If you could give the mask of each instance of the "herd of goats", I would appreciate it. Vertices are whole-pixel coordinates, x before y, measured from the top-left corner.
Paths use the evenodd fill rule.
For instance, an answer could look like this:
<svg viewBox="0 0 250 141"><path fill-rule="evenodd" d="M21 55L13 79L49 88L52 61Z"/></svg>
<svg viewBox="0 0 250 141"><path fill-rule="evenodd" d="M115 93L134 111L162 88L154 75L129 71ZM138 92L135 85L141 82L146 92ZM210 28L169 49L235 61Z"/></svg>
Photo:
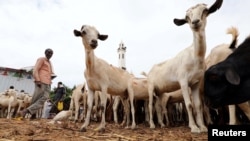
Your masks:
<svg viewBox="0 0 250 141"><path fill-rule="evenodd" d="M79 131L86 131L94 113L100 113L100 124L96 130L100 131L105 129L105 125L107 114L108 103L112 103L113 111L113 121L118 124L118 106L120 102L123 110L123 121L127 127L134 129L138 123L137 119L139 108L145 113L144 120L148 123L150 128L154 130L156 120L161 128L168 126L174 121L173 117L181 119L187 119L187 123L193 133L207 132L207 126L210 124L215 124L215 119L211 111L215 112L218 118L224 116L222 112L227 111L228 121L224 121L225 124L238 124L239 118L237 115L245 116L246 120L250 120L250 107L248 102L250 98L249 90L250 86L250 37L248 37L240 44L237 43L238 32L237 28L233 27L228 28L227 33L232 35L232 40L230 44L222 44L217 46L212 49L209 55L205 58L206 50L206 42L205 29L208 15L214 13L222 6L223 0L217 0L209 7L205 4L198 4L188 9L184 19L174 19L173 22L178 26L188 24L193 34L193 43L182 51L178 53L175 57L154 65L148 73L142 73L146 77L140 78L136 77L127 71L111 65L104 60L95 56L94 50L98 47L98 40L105 41L109 36L102 34L93 26L87 25L83 25L80 30L73 30L75 37L81 37L85 52L85 56L86 68L84 74L86 83L80 85L73 91L69 110L76 121L81 117L84 122ZM83 116L79 116L79 108L83 106ZM138 101L144 101L139 107ZM235 113L241 111L240 115ZM221 108L227 109L221 111Z"/></svg>

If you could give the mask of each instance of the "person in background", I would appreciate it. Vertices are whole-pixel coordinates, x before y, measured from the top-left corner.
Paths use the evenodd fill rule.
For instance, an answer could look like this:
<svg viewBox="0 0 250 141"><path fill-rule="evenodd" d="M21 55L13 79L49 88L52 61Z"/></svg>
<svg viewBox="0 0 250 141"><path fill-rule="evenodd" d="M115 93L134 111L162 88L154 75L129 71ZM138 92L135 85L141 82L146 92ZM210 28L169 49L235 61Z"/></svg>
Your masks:
<svg viewBox="0 0 250 141"><path fill-rule="evenodd" d="M49 113L51 109L52 105L52 103L50 99L46 100L44 104L42 118L48 119L50 117L50 113Z"/></svg>
<svg viewBox="0 0 250 141"><path fill-rule="evenodd" d="M44 103L47 99L49 99L50 90L51 90L52 79L56 76L53 71L52 64L50 60L53 55L53 50L49 48L45 50L45 57L41 57L37 59L36 63L33 70L33 74L35 86L35 89L32 98L30 106L20 112L22 118L24 118L26 114L31 114L31 118L29 119L35 119L36 113L37 111L43 107Z"/></svg>
<svg viewBox="0 0 250 141"><path fill-rule="evenodd" d="M56 87L55 93L54 102L57 102L61 100L65 97L66 91L65 93L65 89L62 83L63 82L58 82L57 89Z"/></svg>
<svg viewBox="0 0 250 141"><path fill-rule="evenodd" d="M56 114L62 109L58 109L58 102L63 102L64 99L66 94L66 91L62 82L58 82L57 88L55 90L55 95L53 99L53 103L54 103L51 109L50 113L54 113Z"/></svg>

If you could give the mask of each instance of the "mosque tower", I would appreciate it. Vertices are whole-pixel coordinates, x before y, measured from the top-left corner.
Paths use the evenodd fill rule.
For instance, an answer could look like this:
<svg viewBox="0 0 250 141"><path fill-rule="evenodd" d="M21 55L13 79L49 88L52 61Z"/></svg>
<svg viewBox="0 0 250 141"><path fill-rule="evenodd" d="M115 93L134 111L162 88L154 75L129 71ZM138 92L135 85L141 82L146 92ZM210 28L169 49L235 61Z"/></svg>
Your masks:
<svg viewBox="0 0 250 141"><path fill-rule="evenodd" d="M117 51L118 53L118 67L122 68L122 69L126 70L126 60L125 55L126 51L126 47L125 47L123 42L121 40L121 44L120 42L119 47Z"/></svg>

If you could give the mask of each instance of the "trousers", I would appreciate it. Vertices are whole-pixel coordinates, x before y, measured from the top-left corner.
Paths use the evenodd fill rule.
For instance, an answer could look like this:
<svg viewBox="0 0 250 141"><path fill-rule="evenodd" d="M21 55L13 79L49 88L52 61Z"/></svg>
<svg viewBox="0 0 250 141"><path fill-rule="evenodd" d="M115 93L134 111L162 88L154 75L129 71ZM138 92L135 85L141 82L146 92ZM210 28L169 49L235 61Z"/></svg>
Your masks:
<svg viewBox="0 0 250 141"><path fill-rule="evenodd" d="M42 82L41 87L39 87L36 85L35 84L35 88L32 98L31 103L29 107L27 109L30 113L30 114L34 115L32 114L36 114L36 113L39 109L43 108L45 102L49 97L51 86L47 84L43 84Z"/></svg>

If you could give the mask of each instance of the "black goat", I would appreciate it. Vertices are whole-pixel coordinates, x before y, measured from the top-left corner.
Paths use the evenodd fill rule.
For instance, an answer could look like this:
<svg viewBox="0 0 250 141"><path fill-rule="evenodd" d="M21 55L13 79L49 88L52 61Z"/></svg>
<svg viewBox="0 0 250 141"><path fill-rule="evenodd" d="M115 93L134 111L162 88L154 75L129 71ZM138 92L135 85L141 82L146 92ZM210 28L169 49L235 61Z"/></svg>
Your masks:
<svg viewBox="0 0 250 141"><path fill-rule="evenodd" d="M238 104L250 100L250 36L245 39L244 43L241 43L237 49L223 61L219 63L212 66L205 71L204 82L204 92L206 104L211 107L216 108L222 106L233 104ZM231 46L235 46L232 43Z"/></svg>

